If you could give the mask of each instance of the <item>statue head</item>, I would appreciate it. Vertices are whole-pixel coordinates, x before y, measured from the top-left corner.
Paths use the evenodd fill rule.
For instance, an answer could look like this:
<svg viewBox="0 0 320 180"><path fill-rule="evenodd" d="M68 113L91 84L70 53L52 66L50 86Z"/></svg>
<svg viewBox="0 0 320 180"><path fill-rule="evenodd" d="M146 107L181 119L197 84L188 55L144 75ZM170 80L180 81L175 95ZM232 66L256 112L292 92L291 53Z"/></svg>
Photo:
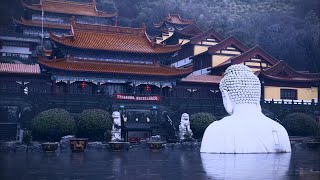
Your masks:
<svg viewBox="0 0 320 180"><path fill-rule="evenodd" d="M121 120L120 113L118 111L114 111L112 114L113 119L113 123L119 126L121 126Z"/></svg>
<svg viewBox="0 0 320 180"><path fill-rule="evenodd" d="M259 80L257 76L253 74L249 67L242 64L236 64L238 65L233 65L227 68L225 72L224 76L221 81L219 87L222 94L223 102L225 108L228 113L232 115L234 107L238 104L254 104L259 105L260 103L261 89L261 85Z"/></svg>
<svg viewBox="0 0 320 180"><path fill-rule="evenodd" d="M181 124L185 124L189 122L189 114L185 113L183 113L181 117Z"/></svg>

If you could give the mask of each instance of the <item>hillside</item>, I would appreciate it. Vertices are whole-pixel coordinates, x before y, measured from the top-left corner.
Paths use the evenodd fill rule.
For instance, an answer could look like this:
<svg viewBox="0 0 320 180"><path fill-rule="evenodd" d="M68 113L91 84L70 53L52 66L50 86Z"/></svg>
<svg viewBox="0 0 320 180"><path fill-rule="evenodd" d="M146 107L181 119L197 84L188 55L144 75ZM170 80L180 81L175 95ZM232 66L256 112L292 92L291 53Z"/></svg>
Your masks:
<svg viewBox="0 0 320 180"><path fill-rule="evenodd" d="M198 26L204 30L213 27L225 37L234 35L247 45L251 47L258 44L275 57L283 60L287 62L298 70L308 70L314 72L320 72L320 1L312 0L97 0L99 10L108 11L118 10L119 14L119 24L123 26L132 26L134 27L141 26L142 22L147 24L150 33L155 33L151 24L159 22L169 13L174 13L179 14L186 19L192 19ZM19 4L20 0L5 0L0 7L0 25L12 23L11 18L13 15L18 17L23 14L23 10ZM73 0L76 1L91 1L89 0ZM27 0L30 1L38 1L36 0Z"/></svg>

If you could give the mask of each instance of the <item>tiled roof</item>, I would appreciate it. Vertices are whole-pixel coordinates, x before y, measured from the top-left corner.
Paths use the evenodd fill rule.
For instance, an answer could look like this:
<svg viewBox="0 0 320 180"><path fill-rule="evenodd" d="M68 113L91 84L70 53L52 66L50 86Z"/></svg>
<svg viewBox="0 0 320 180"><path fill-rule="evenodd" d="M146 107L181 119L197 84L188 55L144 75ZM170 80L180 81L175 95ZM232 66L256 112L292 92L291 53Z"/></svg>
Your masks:
<svg viewBox="0 0 320 180"><path fill-rule="evenodd" d="M99 12L96 8L95 0L94 3L84 3L76 2L61 0L41 0L39 4L28 5L22 1L22 5L27 8L32 10L41 11L48 12L58 13L76 15L90 16L101 17L115 17L117 14L117 12L113 13L108 13L100 11Z"/></svg>
<svg viewBox="0 0 320 180"><path fill-rule="evenodd" d="M0 73L5 73L22 74L39 74L41 73L39 65L35 65L19 64L1 63L0 64Z"/></svg>
<svg viewBox="0 0 320 180"><path fill-rule="evenodd" d="M207 39L208 38L213 38L220 42L221 41L224 39L221 35L212 28L208 30L207 31L200 34L196 36L191 38L190 40L191 44L195 44L199 42Z"/></svg>
<svg viewBox="0 0 320 180"><path fill-rule="evenodd" d="M189 25L185 27L180 30L177 29L176 32L181 34L184 35L191 36L195 36L200 34L204 32L203 31L195 25L194 24L190 24L192 25Z"/></svg>
<svg viewBox="0 0 320 180"><path fill-rule="evenodd" d="M159 28L163 26L165 22L167 22L171 24L180 25L189 25L193 23L193 21L191 20L186 20L181 18L180 15L176 14L168 14L168 16L161 22L157 24L158 23L154 23L154 27L157 28Z"/></svg>
<svg viewBox="0 0 320 180"><path fill-rule="evenodd" d="M181 79L181 82L196 83L204 83L215 84L219 84L222 78L222 76L206 75L207 74L197 75L193 75L191 74L186 77Z"/></svg>
<svg viewBox="0 0 320 180"><path fill-rule="evenodd" d="M102 50L124 52L154 54L174 53L180 49L180 44L174 45L169 45L157 44L150 40L147 34L145 28L134 28L122 27L95 25L83 24L72 22L72 27L74 31L74 35L63 36L61 37L50 33L50 38L54 41L67 46L72 47L84 49L89 49Z"/></svg>
<svg viewBox="0 0 320 180"><path fill-rule="evenodd" d="M238 56L236 56L230 59L232 62L232 64L238 64L243 62L258 55L262 58L268 62L272 65L276 64L279 61L273 57L266 52L259 46L256 46L254 47L242 54Z"/></svg>
<svg viewBox="0 0 320 180"><path fill-rule="evenodd" d="M319 81L320 79L320 73L302 73L297 71L292 68L287 64L283 61L279 61L273 66L265 70L262 71L261 70L259 74L263 75L271 79L277 80L292 81L300 81L304 82Z"/></svg>
<svg viewBox="0 0 320 180"><path fill-rule="evenodd" d="M230 46L234 46L238 49L243 52L248 51L249 48L247 47L243 44L236 38L233 36L231 36L229 37L215 45L208 48L208 52L211 54L223 49L224 49Z"/></svg>
<svg viewBox="0 0 320 180"><path fill-rule="evenodd" d="M40 57L39 62L40 64L50 68L62 70L82 72L104 73L121 74L145 75L156 76L164 76L168 77L173 76L183 76L188 74L192 72L192 68L184 68L178 69L178 68L156 65L147 65L135 64L117 63L93 61L89 61L74 59L67 59L45 60Z"/></svg>
<svg viewBox="0 0 320 180"><path fill-rule="evenodd" d="M165 22L166 21L173 24L177 24L186 25L194 23L191 21L193 20L186 20L181 18L180 15L176 14L167 14L169 15L165 18Z"/></svg>
<svg viewBox="0 0 320 180"><path fill-rule="evenodd" d="M240 55L233 57L222 63L212 68L215 69L225 67L230 66L228 65L238 64L242 63L256 56L259 56L266 61L272 65L274 65L279 61L267 53L259 46L256 46L254 47Z"/></svg>
<svg viewBox="0 0 320 180"><path fill-rule="evenodd" d="M52 50L48 50L43 47L42 49L43 51L44 56L49 57L52 55Z"/></svg>
<svg viewBox="0 0 320 180"><path fill-rule="evenodd" d="M42 27L42 23L38 21L27 20L23 18L20 19L22 20L18 20L13 18L15 24L16 23L22 25L29 26ZM62 29L70 29L70 24L64 24L52 23L44 22L43 25L44 28Z"/></svg>

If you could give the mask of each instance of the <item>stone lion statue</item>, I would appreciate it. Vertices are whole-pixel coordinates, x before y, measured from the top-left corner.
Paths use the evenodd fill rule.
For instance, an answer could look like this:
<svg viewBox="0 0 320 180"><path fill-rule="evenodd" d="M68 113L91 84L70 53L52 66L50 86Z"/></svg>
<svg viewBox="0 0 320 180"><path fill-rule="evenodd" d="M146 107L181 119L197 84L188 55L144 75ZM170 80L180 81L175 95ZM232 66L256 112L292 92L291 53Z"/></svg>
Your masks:
<svg viewBox="0 0 320 180"><path fill-rule="evenodd" d="M113 124L111 133L112 135L112 139L111 139L112 141L121 140L121 119L120 112L116 111L115 110L112 114L113 120Z"/></svg>
<svg viewBox="0 0 320 180"><path fill-rule="evenodd" d="M190 127L190 125L189 114L185 113L183 113L181 117L181 119L179 127L179 138L182 140L186 139L186 136L190 136L190 138L192 137L193 133Z"/></svg>

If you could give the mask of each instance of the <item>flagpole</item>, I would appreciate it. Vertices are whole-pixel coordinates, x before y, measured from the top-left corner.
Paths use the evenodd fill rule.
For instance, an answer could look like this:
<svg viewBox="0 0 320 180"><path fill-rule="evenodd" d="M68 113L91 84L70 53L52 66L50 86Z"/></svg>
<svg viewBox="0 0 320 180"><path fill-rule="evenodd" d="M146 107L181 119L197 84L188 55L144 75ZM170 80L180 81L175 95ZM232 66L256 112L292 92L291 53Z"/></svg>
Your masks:
<svg viewBox="0 0 320 180"><path fill-rule="evenodd" d="M43 43L44 31L44 26L43 28L44 24L44 15L43 6L42 8L42 27L41 40L41 47L43 47Z"/></svg>

